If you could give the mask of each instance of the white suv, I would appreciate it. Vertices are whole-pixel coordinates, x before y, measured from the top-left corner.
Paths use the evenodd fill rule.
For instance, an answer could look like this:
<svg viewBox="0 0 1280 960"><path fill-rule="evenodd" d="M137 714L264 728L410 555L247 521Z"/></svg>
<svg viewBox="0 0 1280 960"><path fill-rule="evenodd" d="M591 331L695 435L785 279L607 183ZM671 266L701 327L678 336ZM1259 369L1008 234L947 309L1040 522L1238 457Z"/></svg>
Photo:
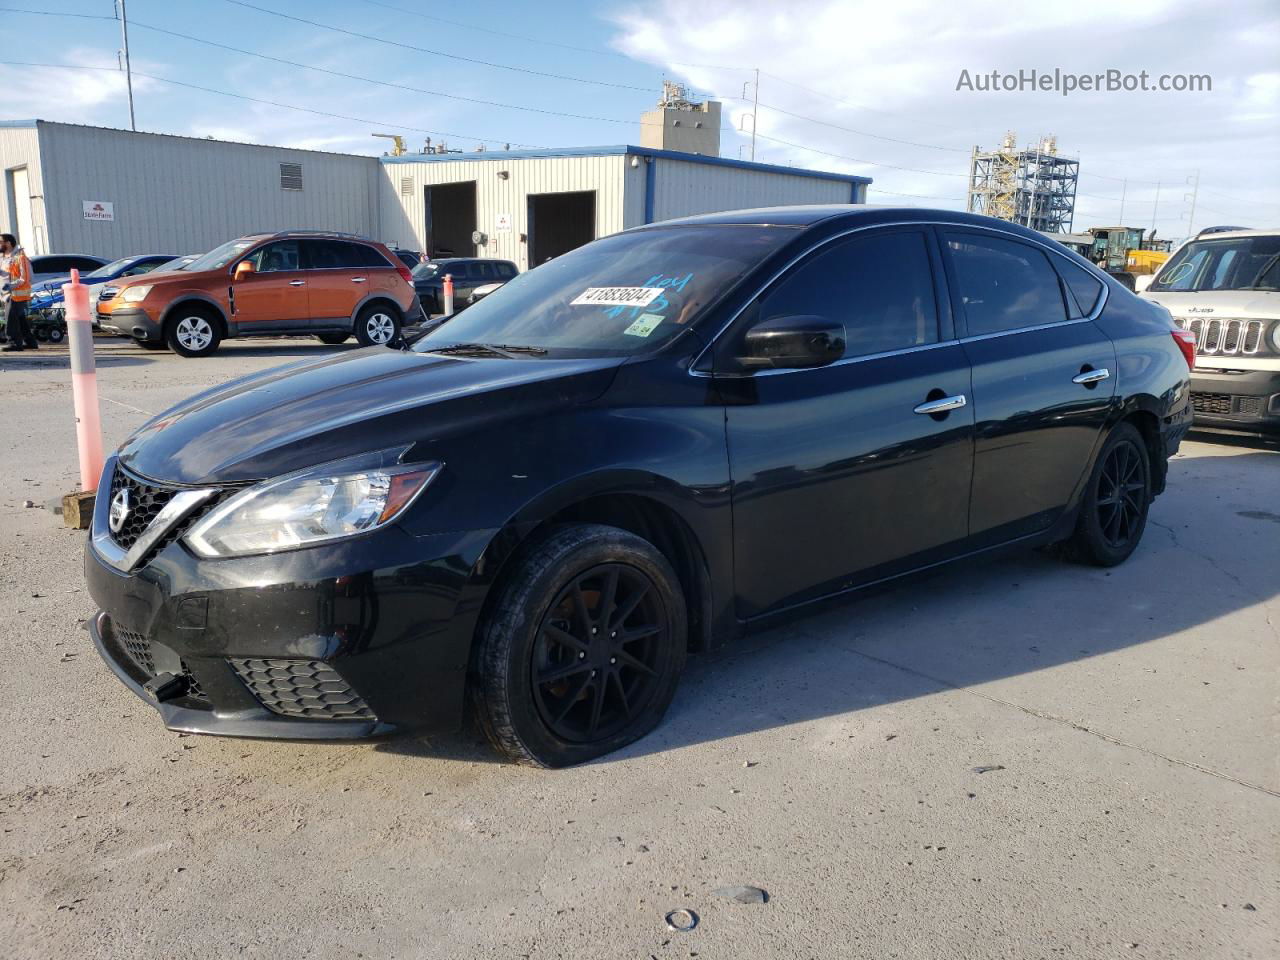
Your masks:
<svg viewBox="0 0 1280 960"><path fill-rule="evenodd" d="M1197 341L1196 364L1191 383L1196 426L1247 433L1280 433L1280 229L1206 231L1181 245L1145 286L1139 277L1140 296L1168 308L1178 325L1195 333Z"/></svg>

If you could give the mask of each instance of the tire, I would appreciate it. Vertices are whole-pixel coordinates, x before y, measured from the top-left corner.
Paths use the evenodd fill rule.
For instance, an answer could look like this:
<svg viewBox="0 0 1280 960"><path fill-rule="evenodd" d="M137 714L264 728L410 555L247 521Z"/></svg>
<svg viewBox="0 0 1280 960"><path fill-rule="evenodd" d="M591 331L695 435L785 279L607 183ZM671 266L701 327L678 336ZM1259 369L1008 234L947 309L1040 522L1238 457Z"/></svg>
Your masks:
<svg viewBox="0 0 1280 960"><path fill-rule="evenodd" d="M141 348L154 351L167 349L168 345L163 341L142 340L134 339L134 343Z"/></svg>
<svg viewBox="0 0 1280 960"><path fill-rule="evenodd" d="M221 341L220 326L219 320L207 309L198 307L185 307L175 311L165 327L165 342L172 351L183 357L201 357L210 355L216 351Z"/></svg>
<svg viewBox="0 0 1280 960"><path fill-rule="evenodd" d="M577 524L558 528L514 560L515 568L497 588L498 596L480 628L472 665L471 700L478 722L495 749L514 762L541 767L563 767L588 761L638 740L657 726L674 696L687 652L687 614L682 588L671 565L652 544L626 530L595 524ZM636 637L612 642L615 634L636 633ZM613 602L601 617L612 584Z"/></svg>
<svg viewBox="0 0 1280 960"><path fill-rule="evenodd" d="M395 344L399 340L401 325L399 313L395 308L376 303L367 306L360 312L356 320L354 332L360 345L365 347L377 345L386 346Z"/></svg>
<svg viewBox="0 0 1280 960"><path fill-rule="evenodd" d="M41 326L34 329L33 332L36 339L41 342L47 342L49 339L48 327Z"/></svg>
<svg viewBox="0 0 1280 960"><path fill-rule="evenodd" d="M1083 562L1105 567L1119 565L1131 555L1142 538L1152 500L1150 458L1143 436L1131 423L1123 422L1114 428L1105 441L1090 476L1082 499L1075 532L1065 545L1068 556Z"/></svg>
<svg viewBox="0 0 1280 960"><path fill-rule="evenodd" d="M327 333L317 335L317 339L323 343L329 345L339 345L347 341L351 335L348 331L343 333Z"/></svg>
<svg viewBox="0 0 1280 960"><path fill-rule="evenodd" d="M63 342L66 335L64 330L58 326L48 327L47 337L48 342L55 344Z"/></svg>

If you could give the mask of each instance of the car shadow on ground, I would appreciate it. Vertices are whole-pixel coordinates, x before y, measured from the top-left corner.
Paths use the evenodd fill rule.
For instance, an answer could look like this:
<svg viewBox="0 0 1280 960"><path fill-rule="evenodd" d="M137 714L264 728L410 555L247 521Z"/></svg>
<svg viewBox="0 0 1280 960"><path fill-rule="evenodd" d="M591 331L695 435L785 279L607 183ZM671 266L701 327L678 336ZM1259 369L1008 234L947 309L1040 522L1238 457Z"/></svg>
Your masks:
<svg viewBox="0 0 1280 960"><path fill-rule="evenodd" d="M1170 636L1276 597L1280 584L1265 576L1244 579L1222 568L1210 548L1194 543L1171 496L1157 499L1143 543L1129 562L1109 570L1070 562L1047 550L1017 549L960 562L855 594L785 624L750 635L715 652L690 658L673 706L657 729L641 741L595 762L609 763L822 718L832 717L1062 666ZM426 738L407 736L384 741L377 749L396 754L483 762L499 760L470 722L461 734ZM1254 538L1253 554L1272 552L1280 569L1280 505L1274 510L1236 510L1223 518L1233 523L1226 539ZM1203 555L1209 583L1196 590L1152 589L1186 568L1188 555ZM1232 470L1280 470L1280 455L1254 442L1255 453L1232 457ZM1185 456L1177 462L1192 467L1202 458Z"/></svg>

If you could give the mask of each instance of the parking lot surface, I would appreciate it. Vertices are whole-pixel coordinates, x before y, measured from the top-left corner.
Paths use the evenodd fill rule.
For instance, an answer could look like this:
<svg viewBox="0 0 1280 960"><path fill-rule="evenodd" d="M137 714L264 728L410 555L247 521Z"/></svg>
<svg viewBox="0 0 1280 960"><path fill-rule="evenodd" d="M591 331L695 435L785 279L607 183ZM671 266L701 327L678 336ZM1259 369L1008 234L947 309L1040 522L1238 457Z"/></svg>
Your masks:
<svg viewBox="0 0 1280 960"><path fill-rule="evenodd" d="M475 731L344 745L245 741L174 735L102 665L82 624L94 612L80 575L84 533L64 529L43 504L74 488L78 476L66 350L48 349L0 361L2 654L0 683L0 937L3 957L468 957L1263 958L1280 952L1280 773L1276 703L1280 635L1280 448L1196 437L1184 445L1137 554L1109 572L1030 551L949 568L770 631L691 663L668 719L652 736L605 760L565 771L539 771L499 764ZM330 348L303 339L226 344L215 357L190 361L111 340L99 343L100 392L108 447L164 407L201 388ZM743 883L767 890L766 903L737 903L714 890ZM669 931L663 916L682 907L700 918L691 932Z"/></svg>

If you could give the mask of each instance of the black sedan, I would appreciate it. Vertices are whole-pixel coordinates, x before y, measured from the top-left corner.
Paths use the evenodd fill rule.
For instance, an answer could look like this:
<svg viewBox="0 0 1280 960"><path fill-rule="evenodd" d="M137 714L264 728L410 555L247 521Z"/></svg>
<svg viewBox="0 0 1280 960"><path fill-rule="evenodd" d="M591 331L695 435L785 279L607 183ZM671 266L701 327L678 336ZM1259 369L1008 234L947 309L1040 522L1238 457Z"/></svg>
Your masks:
<svg viewBox="0 0 1280 960"><path fill-rule="evenodd" d="M1162 308L1138 299L1074 253L1014 224L952 212L856 207L798 207L710 215L635 229L591 243L523 275L401 350L369 349L292 364L197 395L142 426L107 463L84 565L99 612L91 631L108 665L175 730L270 738L346 738L458 724L468 700L495 747L514 760L554 767L584 761L633 741L655 727L672 700L686 656L858 588L998 547L1056 544L1085 563L1117 565L1138 547L1153 498L1164 489L1167 463L1189 426L1189 344Z"/></svg>
<svg viewBox="0 0 1280 960"><path fill-rule="evenodd" d="M517 276L518 270L515 264L506 260L478 258L443 258L429 260L418 264L412 271L414 287L427 317L444 312L445 302L443 287L445 275L451 277L453 282L455 311L460 311L468 302L471 295L477 288L497 282L505 282Z"/></svg>

